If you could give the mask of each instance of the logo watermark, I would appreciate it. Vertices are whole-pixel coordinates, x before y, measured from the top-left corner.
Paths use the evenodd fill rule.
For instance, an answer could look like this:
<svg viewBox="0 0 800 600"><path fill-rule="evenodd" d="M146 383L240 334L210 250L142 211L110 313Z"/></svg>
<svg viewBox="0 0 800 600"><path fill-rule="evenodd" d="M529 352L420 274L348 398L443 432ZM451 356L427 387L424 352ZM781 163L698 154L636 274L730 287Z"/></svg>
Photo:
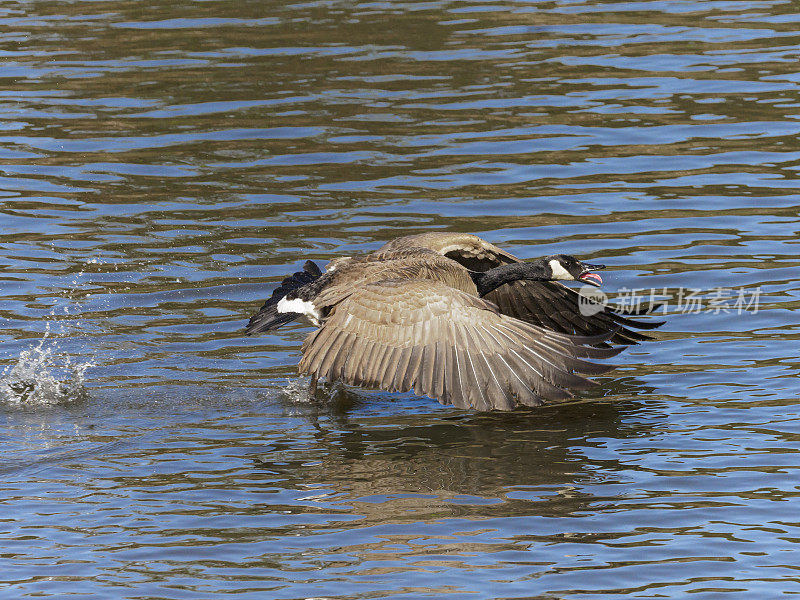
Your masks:
<svg viewBox="0 0 800 600"><path fill-rule="evenodd" d="M607 295L599 288L587 285L579 288L579 311L584 316L591 316L600 312L607 307L621 314L654 314L672 312L680 312L686 314L698 314L702 312L714 314L742 314L746 312L753 314L758 313L761 288L716 288L709 290L690 288L666 288L635 289L621 288L612 306Z"/></svg>

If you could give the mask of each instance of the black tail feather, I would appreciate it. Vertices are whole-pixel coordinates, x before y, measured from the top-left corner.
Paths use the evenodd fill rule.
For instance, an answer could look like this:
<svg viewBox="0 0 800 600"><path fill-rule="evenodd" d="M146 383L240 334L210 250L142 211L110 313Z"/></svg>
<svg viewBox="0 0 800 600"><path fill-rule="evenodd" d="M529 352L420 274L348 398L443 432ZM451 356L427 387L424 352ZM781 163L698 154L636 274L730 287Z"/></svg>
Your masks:
<svg viewBox="0 0 800 600"><path fill-rule="evenodd" d="M277 303L291 292L318 279L323 274L314 262L307 260L303 267L303 271L297 272L285 278L279 287L275 289L270 297L256 314L251 317L245 329L245 334L250 335L276 329L282 325L292 321L301 315L297 313L277 313Z"/></svg>

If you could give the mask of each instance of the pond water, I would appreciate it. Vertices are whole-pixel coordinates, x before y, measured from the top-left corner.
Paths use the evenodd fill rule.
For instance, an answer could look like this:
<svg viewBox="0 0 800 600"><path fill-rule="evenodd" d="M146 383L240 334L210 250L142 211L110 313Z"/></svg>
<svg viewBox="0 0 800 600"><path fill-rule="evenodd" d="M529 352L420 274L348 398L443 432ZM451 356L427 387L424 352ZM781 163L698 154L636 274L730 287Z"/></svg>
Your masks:
<svg viewBox="0 0 800 600"><path fill-rule="evenodd" d="M173 599L656 598L774 597L800 593L800 395L798 245L800 194L800 18L793 3L781 1L428 1L138 1L7 2L0 10L0 291L0 412L4 460L0 468L0 597ZM526 259L561 252L609 265L604 288L620 301L653 290L666 296L656 340L626 349L600 387L567 403L508 413L470 413L425 398L335 387L312 402L295 368L306 329L298 323L269 335L245 338L242 327L280 279L310 258L319 261L374 249L395 236L433 230L473 232Z"/></svg>

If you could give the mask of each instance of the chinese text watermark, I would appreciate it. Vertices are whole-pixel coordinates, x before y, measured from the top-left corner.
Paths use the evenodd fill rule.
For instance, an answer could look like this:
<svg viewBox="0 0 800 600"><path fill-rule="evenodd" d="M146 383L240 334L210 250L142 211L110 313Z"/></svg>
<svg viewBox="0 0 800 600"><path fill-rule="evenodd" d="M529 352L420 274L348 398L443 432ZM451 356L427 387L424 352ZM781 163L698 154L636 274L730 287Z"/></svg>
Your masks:
<svg viewBox="0 0 800 600"><path fill-rule="evenodd" d="M652 314L672 312L679 312L687 314L709 313L716 314L742 314L746 312L753 314L758 313L761 288L716 288L709 290L690 288L666 288L633 289L621 288L613 304L609 302L608 296L600 289L590 286L585 286L579 289L579 307L582 315L589 316L599 313L606 307L623 314Z"/></svg>

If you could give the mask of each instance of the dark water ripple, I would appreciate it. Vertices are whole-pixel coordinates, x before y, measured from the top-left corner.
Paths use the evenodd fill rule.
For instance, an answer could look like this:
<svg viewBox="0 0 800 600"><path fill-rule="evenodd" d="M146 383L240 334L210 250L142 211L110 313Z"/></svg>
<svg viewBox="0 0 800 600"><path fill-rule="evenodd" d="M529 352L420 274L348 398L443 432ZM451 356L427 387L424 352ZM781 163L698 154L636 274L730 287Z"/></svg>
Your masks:
<svg viewBox="0 0 800 600"><path fill-rule="evenodd" d="M454 1L408 2L175 2L147 5L113 0L23 3L0 7L0 282L2 447L0 593L2 597L161 598L463 598L770 597L800 593L797 342L800 131L797 69L800 21L791 3L773 1L536 2ZM329 402L310 403L294 368L306 330L299 326L255 338L242 338L242 324L278 280L309 257L321 261L376 248L394 236L430 230L473 231L526 258L562 251L609 264L606 287L619 298L669 291L660 341L630 348L598 389L570 404L508 414L465 414L416 397L333 388ZM700 292L701 310L686 312L680 290ZM738 296L759 303L742 312L732 306ZM9 386L32 379L36 390Z"/></svg>

